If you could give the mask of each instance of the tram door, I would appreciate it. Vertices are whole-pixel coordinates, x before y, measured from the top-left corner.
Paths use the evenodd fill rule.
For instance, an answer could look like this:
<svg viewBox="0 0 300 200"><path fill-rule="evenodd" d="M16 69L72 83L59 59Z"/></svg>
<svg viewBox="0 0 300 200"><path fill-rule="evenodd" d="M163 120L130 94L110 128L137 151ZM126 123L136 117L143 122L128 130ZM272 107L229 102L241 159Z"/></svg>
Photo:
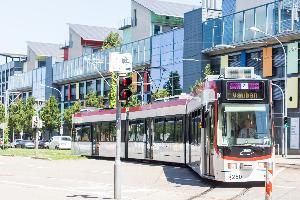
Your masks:
<svg viewBox="0 0 300 200"><path fill-rule="evenodd" d="M209 111L209 113L205 118L206 128L205 126L204 132L205 152L204 160L205 158L205 174L210 176L214 176L213 163L213 155L214 148L213 150L214 128L213 130L214 122L214 118L213 107L211 107Z"/></svg>
<svg viewBox="0 0 300 200"><path fill-rule="evenodd" d="M148 119L146 119L145 122L145 137L146 135L145 140L145 155L147 159L153 159L153 135L154 131L153 133L154 127L154 119L152 118Z"/></svg>

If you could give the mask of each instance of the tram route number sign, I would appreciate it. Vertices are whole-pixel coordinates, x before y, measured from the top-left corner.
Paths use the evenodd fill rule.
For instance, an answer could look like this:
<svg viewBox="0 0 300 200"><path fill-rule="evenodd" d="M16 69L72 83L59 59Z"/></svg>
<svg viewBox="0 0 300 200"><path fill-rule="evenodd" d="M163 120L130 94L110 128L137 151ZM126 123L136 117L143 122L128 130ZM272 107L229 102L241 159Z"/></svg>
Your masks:
<svg viewBox="0 0 300 200"><path fill-rule="evenodd" d="M265 85L263 81L254 81L248 82L242 81L244 82L238 81L230 81L226 82L226 99L229 100L263 100L265 97L265 89L264 91Z"/></svg>

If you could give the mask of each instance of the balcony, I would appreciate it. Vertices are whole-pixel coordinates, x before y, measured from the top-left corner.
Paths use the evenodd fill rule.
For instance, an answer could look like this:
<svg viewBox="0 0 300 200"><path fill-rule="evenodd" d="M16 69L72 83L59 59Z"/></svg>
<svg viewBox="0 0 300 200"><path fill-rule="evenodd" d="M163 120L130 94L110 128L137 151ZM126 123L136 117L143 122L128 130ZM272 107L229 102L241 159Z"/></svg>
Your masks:
<svg viewBox="0 0 300 200"><path fill-rule="evenodd" d="M300 2L295 1L294 6L291 0L286 0L282 1L278 1L253 8L229 15L203 22L203 41L203 53L213 53L218 52L218 45L224 44L228 45L232 45L237 47L243 45L244 47L254 42L256 42L271 38L260 32L255 33L251 32L250 27L256 27L268 34L272 35L276 35L280 37L291 35L299 34L300 28L300 22L299 18L300 14L299 7Z"/></svg>
<svg viewBox="0 0 300 200"><path fill-rule="evenodd" d="M65 82L76 80L76 81L99 76L97 70L104 74L108 72L109 66L109 53L112 52L131 53L133 57L133 67L142 66L150 64L151 38L146 39L142 40L131 43L125 44L121 46L114 48L105 50L89 55L82 56L74 59L59 63L53 65L53 82L56 83L67 83Z"/></svg>
<svg viewBox="0 0 300 200"><path fill-rule="evenodd" d="M11 91L24 91L32 89L32 71L28 72L16 75L9 77L8 82L8 89Z"/></svg>
<svg viewBox="0 0 300 200"><path fill-rule="evenodd" d="M132 17L127 17L120 21L119 26L119 30L123 30L132 26L136 26L136 19L130 18Z"/></svg>

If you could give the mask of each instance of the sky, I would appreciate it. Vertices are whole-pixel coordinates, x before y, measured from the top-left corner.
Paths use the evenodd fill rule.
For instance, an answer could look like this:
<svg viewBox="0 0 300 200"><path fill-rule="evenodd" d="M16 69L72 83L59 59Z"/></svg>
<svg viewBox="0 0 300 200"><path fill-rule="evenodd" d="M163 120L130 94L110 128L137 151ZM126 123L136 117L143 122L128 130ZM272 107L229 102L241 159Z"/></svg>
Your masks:
<svg viewBox="0 0 300 200"><path fill-rule="evenodd" d="M0 53L21 53L26 54L26 41L57 43L63 44L68 38L68 28L67 23L71 23L80 24L100 26L113 27L117 28L119 23L122 19L130 16L130 0L0 0L1 6L0 19ZM175 2L200 5L200 0L164 0Z"/></svg>

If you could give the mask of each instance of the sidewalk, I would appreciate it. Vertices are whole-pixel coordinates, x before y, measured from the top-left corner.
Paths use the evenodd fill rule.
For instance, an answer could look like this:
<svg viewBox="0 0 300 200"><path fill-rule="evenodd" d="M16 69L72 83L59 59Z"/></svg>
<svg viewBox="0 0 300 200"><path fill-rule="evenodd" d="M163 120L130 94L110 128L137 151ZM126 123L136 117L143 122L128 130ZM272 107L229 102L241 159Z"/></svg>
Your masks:
<svg viewBox="0 0 300 200"><path fill-rule="evenodd" d="M288 155L287 157L283 157L280 155L276 155L275 157L275 161L277 165L282 166L288 166L298 168L300 169L300 155Z"/></svg>

